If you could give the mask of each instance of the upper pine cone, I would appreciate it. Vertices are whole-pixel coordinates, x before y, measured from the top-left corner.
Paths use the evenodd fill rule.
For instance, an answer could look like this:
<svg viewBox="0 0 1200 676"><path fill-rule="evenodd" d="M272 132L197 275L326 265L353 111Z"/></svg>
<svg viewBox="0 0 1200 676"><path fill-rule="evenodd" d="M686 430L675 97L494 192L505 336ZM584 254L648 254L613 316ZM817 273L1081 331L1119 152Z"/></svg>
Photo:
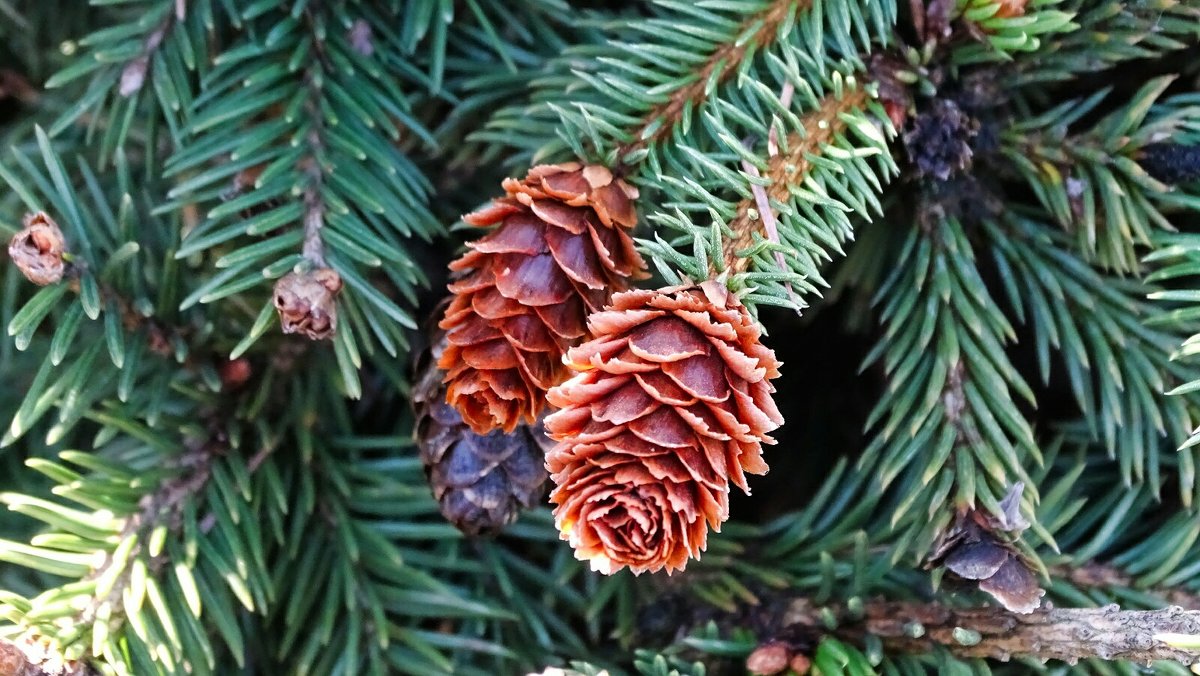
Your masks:
<svg viewBox="0 0 1200 676"><path fill-rule="evenodd" d="M548 393L550 403L562 409L546 418L547 431L560 442L546 457L556 487L551 496L560 533L593 568L608 574L627 566L636 573L678 570L705 548L708 527L717 528L727 519L730 482L748 492L745 473L762 474L768 470L761 456L761 444L774 442L767 434L784 422L775 405L769 380L780 375L775 354L761 343L758 325L736 298L719 282L617 294L608 310L590 316L589 327L596 338L568 351L568 362L579 374Z"/></svg>
<svg viewBox="0 0 1200 676"><path fill-rule="evenodd" d="M469 251L449 267L460 276L448 287L455 296L439 326L448 331L449 345L438 364L447 371L447 398L471 428L481 434L497 429L512 432L520 422L534 423L545 406L545 391L566 379L568 372L562 361L563 352L586 336L586 315L600 310L615 292L628 288L628 279L643 276L645 265L627 232L637 223L633 204L638 192L603 166L570 164L535 166L523 180L507 179L502 184L508 196L494 200L493 204L463 218L470 224L483 227L500 225L487 235L468 244Z"/></svg>
<svg viewBox="0 0 1200 676"><path fill-rule="evenodd" d="M544 454L551 444L540 423L533 427L522 425L509 434L496 430L484 435L475 434L464 422L462 418L446 401L442 372L435 363L447 346L444 331L437 330L433 338L433 346L419 357L412 400L416 413L415 435L434 495L444 516L460 530L471 536L495 533L518 518L520 512L543 499L547 474L544 465Z"/></svg>

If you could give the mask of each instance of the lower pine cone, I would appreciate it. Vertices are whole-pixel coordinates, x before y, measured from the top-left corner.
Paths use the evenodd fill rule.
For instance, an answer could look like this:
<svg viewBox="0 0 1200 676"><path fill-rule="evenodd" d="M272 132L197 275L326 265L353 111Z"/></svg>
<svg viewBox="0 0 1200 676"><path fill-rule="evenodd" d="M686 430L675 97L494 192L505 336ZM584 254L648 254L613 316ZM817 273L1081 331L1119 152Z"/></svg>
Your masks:
<svg viewBox="0 0 1200 676"><path fill-rule="evenodd" d="M420 356L417 363L412 399L416 415L415 436L433 493L445 518L468 536L491 535L517 520L522 511L543 500L548 476L544 463L545 453L552 445L539 421L536 425L520 425L510 434L497 429L483 436L473 432L456 410L446 402L446 388L442 381L444 373L436 364L446 346L445 331L435 330L433 345Z"/></svg>

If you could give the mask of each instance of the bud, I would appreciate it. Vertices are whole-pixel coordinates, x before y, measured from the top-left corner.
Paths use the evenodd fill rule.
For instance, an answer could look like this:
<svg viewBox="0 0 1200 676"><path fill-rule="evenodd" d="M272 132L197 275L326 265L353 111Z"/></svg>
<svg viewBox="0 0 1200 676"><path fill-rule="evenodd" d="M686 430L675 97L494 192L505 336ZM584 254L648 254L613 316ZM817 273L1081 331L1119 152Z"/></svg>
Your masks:
<svg viewBox="0 0 1200 676"><path fill-rule="evenodd" d="M1027 0L998 0L999 9L994 16L998 18L1013 18L1023 16L1026 10Z"/></svg>
<svg viewBox="0 0 1200 676"><path fill-rule="evenodd" d="M223 389L229 391L236 390L247 382L252 375L252 368L249 361L243 357L237 359L224 362L218 369L219 376L222 383Z"/></svg>
<svg viewBox="0 0 1200 676"><path fill-rule="evenodd" d="M63 277L65 266L63 258L64 252L64 236L58 225L45 212L38 212L24 217L24 228L14 236L9 245L8 252L14 263L27 279L37 285L43 286L59 282Z"/></svg>
<svg viewBox="0 0 1200 676"><path fill-rule="evenodd" d="M342 288L343 282L335 270L328 268L317 268L309 271L292 273L278 280L274 292L274 304L279 314L284 333L301 333L313 340L322 340L333 336L337 325L337 314L336 297Z"/></svg>
<svg viewBox="0 0 1200 676"><path fill-rule="evenodd" d="M773 641L760 646L750 653L746 661L746 671L757 676L772 676L783 672L788 669L792 651L783 642Z"/></svg>

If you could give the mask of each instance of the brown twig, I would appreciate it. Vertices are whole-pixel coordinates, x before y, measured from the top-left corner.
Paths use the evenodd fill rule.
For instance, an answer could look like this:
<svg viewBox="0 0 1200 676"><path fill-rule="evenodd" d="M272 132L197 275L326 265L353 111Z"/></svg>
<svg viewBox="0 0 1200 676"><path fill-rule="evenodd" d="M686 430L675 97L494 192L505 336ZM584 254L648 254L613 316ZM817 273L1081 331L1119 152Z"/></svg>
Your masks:
<svg viewBox="0 0 1200 676"><path fill-rule="evenodd" d="M1143 664L1164 660L1189 665L1200 662L1200 652L1178 648L1163 639L1168 635L1200 635L1200 612L1175 607L1145 611L1121 610L1116 604L1100 608L1038 610L1024 615L997 608L952 609L935 603L925 604L878 601L865 604L862 614L854 618L843 608L833 609L840 625L831 631L824 627L821 610L804 599L795 600L782 615L780 623L790 631L818 636L831 634L859 644L868 634L881 640L886 651L894 653L923 654L942 647L957 657L1007 660L1017 657L1074 662L1084 659L1125 660Z"/></svg>
<svg viewBox="0 0 1200 676"><path fill-rule="evenodd" d="M314 28L315 20L310 7L305 13L305 20L311 32L316 58L303 76L309 94L304 103L304 110L310 121L310 129L304 138L310 155L301 161L300 165L307 180L303 190L304 224L303 256L316 267L323 268L327 266L324 255L325 249L321 233L325 223L325 205L322 193L325 179L325 169L321 159L324 149L324 117L320 105L322 72L329 72L324 44L318 37Z"/></svg>
<svg viewBox="0 0 1200 676"><path fill-rule="evenodd" d="M621 146L616 157L621 158L667 136L683 116L685 110L704 101L711 91L710 86L722 83L738 70L747 55L769 46L776 38L779 26L794 12L805 11L810 5L812 0L775 0L762 11L748 17L737 31L738 36L753 32L743 39L724 43L707 58L691 80L644 116L633 133L633 140Z"/></svg>
<svg viewBox="0 0 1200 676"><path fill-rule="evenodd" d="M841 114L866 106L868 95L861 89L846 89L841 96L827 96L821 105L800 118L805 134L794 133L788 136L788 153L775 155L770 159L767 172L771 184L765 188L765 194L756 193L738 204L736 215L729 224L735 236L723 242L722 253L726 268L735 273L745 272L751 262L749 258L740 257L736 254L751 246L764 218L774 218L769 206L772 201L786 203L790 196L790 190L806 178L813 164L806 157L817 153L847 128ZM759 204L765 196L768 207L765 212Z"/></svg>

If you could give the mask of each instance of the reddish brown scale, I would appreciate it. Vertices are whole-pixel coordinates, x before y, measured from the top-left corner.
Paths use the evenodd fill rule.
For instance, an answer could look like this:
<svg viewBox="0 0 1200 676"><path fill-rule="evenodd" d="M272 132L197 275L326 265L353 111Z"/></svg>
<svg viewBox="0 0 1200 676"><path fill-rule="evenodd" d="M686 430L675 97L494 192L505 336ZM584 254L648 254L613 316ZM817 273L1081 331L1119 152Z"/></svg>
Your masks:
<svg viewBox="0 0 1200 676"><path fill-rule="evenodd" d="M552 495L561 536L571 542L579 558L591 561L594 569L610 574L627 566L636 573L680 570L705 548L708 528L718 529L727 518L730 483L749 493L745 474L765 474L761 445L775 443L768 433L784 422L773 401L771 380L780 374L773 352L761 344L758 324L722 284L710 281L700 285L616 294L609 308L588 318L594 339L568 351L567 362L578 375L548 392L549 403L562 409L546 419L547 432L560 443L546 457L556 488Z"/></svg>
<svg viewBox="0 0 1200 676"><path fill-rule="evenodd" d="M467 246L471 249L449 267L458 276L448 289L455 295L439 326L447 331L449 343L438 364L446 370L447 399L476 433L484 434L497 428L511 433L520 423L534 423L546 406L545 392L570 374L562 362L563 352L587 336L586 316L603 308L614 292L627 288L629 280L644 276L644 264L627 231L636 224L636 190L599 165L564 164L535 166L523 180L507 179L502 183L507 196L464 218L470 224L495 229Z"/></svg>

